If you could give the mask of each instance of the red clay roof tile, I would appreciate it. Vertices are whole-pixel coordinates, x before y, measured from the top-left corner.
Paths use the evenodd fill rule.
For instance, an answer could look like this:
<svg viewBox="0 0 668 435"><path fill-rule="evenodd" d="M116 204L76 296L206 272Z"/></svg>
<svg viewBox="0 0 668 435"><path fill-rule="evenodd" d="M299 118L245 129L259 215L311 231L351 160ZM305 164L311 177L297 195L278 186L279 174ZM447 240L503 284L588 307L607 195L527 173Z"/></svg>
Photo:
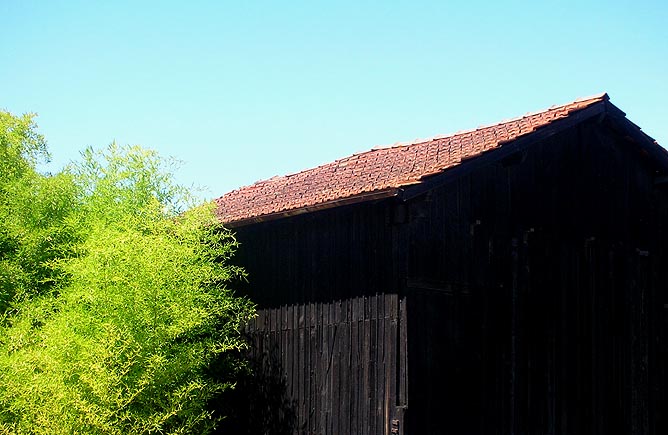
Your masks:
<svg viewBox="0 0 668 435"><path fill-rule="evenodd" d="M388 191L419 182L424 178L444 171L469 159L507 143L598 102L608 100L606 93L596 96L580 99L570 103L477 129L409 143L400 143L385 147L378 147L291 175L274 177L230 192L215 200L218 215L222 222L232 224L248 220L255 220L281 212L296 212L301 209L323 206L328 203Z"/></svg>

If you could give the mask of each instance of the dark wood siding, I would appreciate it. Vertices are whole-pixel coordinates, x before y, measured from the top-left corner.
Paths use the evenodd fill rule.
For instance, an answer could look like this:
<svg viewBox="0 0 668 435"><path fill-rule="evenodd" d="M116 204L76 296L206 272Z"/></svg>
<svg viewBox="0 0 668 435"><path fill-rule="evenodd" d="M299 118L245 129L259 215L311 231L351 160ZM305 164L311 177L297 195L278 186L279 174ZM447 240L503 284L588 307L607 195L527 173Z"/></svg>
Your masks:
<svg viewBox="0 0 668 435"><path fill-rule="evenodd" d="M274 421L281 421L284 433L305 434L392 434L392 427L401 428L402 408L398 406L406 400L405 384L399 376L406 373L405 352L401 352L401 321L405 306L396 294L385 294L324 303L300 304L260 310L257 318L248 326L251 340L251 356L256 372L263 374L264 379L275 377L267 385L275 384L277 379L284 387L284 398L251 402L262 404L251 411L251 419L264 421L257 433L278 433ZM263 388L258 388L255 394L263 394Z"/></svg>
<svg viewBox="0 0 668 435"><path fill-rule="evenodd" d="M613 136L603 124L589 123L536 144L526 152L473 172L414 201L410 207L407 280L410 384L408 417L412 433L549 434L666 433L666 422L659 409L665 406L665 325L666 264L666 195L654 187L652 168L630 144Z"/></svg>
<svg viewBox="0 0 668 435"><path fill-rule="evenodd" d="M400 280L396 263L397 252L394 248L393 202L386 200L347 206L236 229L240 246L237 260L248 271L249 281L243 288L261 308L309 302L325 302L378 293L398 293Z"/></svg>
<svg viewBox="0 0 668 435"><path fill-rule="evenodd" d="M285 388L282 399L267 401L286 415L271 415L272 420L284 423L294 411L291 431L285 433L326 434L354 433L365 434L404 433L402 420L407 396L406 339L405 300L400 299L404 253L400 248L402 208L397 209L393 200L383 200L337 208L236 229L240 247L237 260L248 272L249 280L240 288L258 304L260 315L250 328L256 369L267 380L267 371L275 373L268 383L275 384L277 375ZM273 325L277 318L295 319L285 328ZM267 433L278 433L273 429Z"/></svg>
<svg viewBox="0 0 668 435"><path fill-rule="evenodd" d="M576 126L483 167L478 167L403 204L399 197L351 205L238 228L239 262L249 273L249 282L241 289L259 304L260 316L250 328L257 373L275 388L277 421L290 423L286 433L306 433L419 434L668 434L667 410L668 306L668 191L655 183L657 172L651 160L628 138L617 135L606 119L600 118ZM282 433L274 426L270 433Z"/></svg>

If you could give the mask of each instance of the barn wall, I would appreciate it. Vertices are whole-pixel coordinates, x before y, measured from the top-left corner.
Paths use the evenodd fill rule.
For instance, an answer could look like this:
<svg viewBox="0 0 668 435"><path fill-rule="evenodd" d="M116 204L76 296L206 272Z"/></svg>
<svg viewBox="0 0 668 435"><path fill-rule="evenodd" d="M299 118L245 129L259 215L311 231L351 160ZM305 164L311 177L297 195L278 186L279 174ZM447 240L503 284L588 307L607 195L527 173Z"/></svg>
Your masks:
<svg viewBox="0 0 668 435"><path fill-rule="evenodd" d="M260 308L269 308L285 305L315 302L329 302L346 298L381 293L398 293L400 285L400 268L396 267L397 255L395 219L392 201L387 200L341 207L243 227L236 229L237 238L240 243L236 261L247 270L249 278L248 283L241 283L241 290L250 295Z"/></svg>
<svg viewBox="0 0 668 435"><path fill-rule="evenodd" d="M250 329L259 371L268 373L280 392L278 421L294 423L286 433L371 433L451 434L561 434L668 433L665 412L668 308L668 203L667 191L654 186L654 169L632 144L616 136L605 121L587 123L562 133L403 204L395 199L351 205L238 228L239 261L249 273L249 283L242 288L260 307L260 318ZM371 346L355 353L354 339L364 346L364 337L376 337L386 355L397 355L397 366L383 366ZM383 300L380 295L397 299L381 314L355 315L360 306ZM363 372L384 374L371 380L358 381ZM340 374L337 380L331 376L330 361ZM352 362L366 360L367 368Z"/></svg>
<svg viewBox="0 0 668 435"><path fill-rule="evenodd" d="M259 305L258 317L248 328L255 379L242 386L248 390L247 397L260 397L247 420L230 429L238 433L307 434L403 434L403 413L407 395L406 304L398 293L401 284L397 238L396 211L391 200L333 209L240 228L236 231L240 245L237 260L248 272L249 282L240 287ZM257 388L259 383L272 388Z"/></svg>
<svg viewBox="0 0 668 435"><path fill-rule="evenodd" d="M667 195L653 186L653 169L624 141L616 138L604 124L588 123L532 146L528 151L475 171L412 202L409 210L407 272L409 355L409 405L407 417L411 434L506 434L510 433L557 434L666 433L666 421L661 410L666 404L665 342L666 254Z"/></svg>
<svg viewBox="0 0 668 435"><path fill-rule="evenodd" d="M396 294L353 298L333 303L302 304L263 310L249 327L252 339L251 359L260 370L276 366L285 383L284 421L291 417L291 433L306 434L391 434L393 428L399 428L403 410L397 407L397 401L407 394L397 375L405 371L399 339L401 318L400 300ZM265 407L256 407L251 414L256 421L263 415L273 415L272 402L267 402ZM278 433L270 422L264 429L269 433Z"/></svg>

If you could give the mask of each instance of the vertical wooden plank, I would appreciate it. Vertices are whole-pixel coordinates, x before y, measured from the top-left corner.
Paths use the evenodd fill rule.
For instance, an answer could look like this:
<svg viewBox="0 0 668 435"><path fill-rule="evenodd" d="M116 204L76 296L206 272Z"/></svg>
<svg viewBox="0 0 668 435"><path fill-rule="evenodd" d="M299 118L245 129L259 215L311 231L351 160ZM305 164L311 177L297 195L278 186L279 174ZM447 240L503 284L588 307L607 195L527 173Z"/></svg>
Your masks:
<svg viewBox="0 0 668 435"><path fill-rule="evenodd" d="M298 395L296 398L298 405L296 420L296 430L298 431L303 428L306 417L306 412L307 404L305 400L306 373L309 371L306 362L306 345L305 316L306 304L299 304L296 321L296 326L298 337L298 345L296 350L297 354L297 368L295 375L297 379L298 389Z"/></svg>
<svg viewBox="0 0 668 435"><path fill-rule="evenodd" d="M349 307L347 298L341 301L341 317L339 325L339 337L340 342L339 347L340 351L339 360L339 409L339 432L349 432L349 409L350 403L348 394L349 392L349 385L348 380L350 375L349 364L349 360L351 352L349 336L350 332L348 320L348 311Z"/></svg>
<svg viewBox="0 0 668 435"><path fill-rule="evenodd" d="M334 433L334 421L336 418L336 412L337 404L335 400L337 392L336 375L334 368L334 363L336 360L336 346L335 348L336 330L335 320L336 312L336 302L332 302L328 304L329 314L329 319L327 344L329 351L329 358L327 362L327 372L330 386L328 400L328 417L329 415L328 427L329 433Z"/></svg>
<svg viewBox="0 0 668 435"><path fill-rule="evenodd" d="M320 350L319 355L319 398L318 402L319 414L319 422L318 433L327 433L328 415L327 397L329 396L329 380L327 374L327 362L329 358L328 348L326 344L326 339L328 331L328 308L321 303L318 303L318 309L321 325L319 337L319 346Z"/></svg>
<svg viewBox="0 0 668 435"><path fill-rule="evenodd" d="M385 294L378 294L378 330L377 337L378 347L377 370L379 386L377 397L377 410L378 416L377 433L385 433L386 418L385 407L385 391L387 387L386 382L386 362L385 333L386 317L385 302L388 296Z"/></svg>
<svg viewBox="0 0 668 435"><path fill-rule="evenodd" d="M312 375L311 380L311 399L310 422L309 426L311 433L316 433L319 429L319 422L320 418L319 409L319 395L321 390L319 369L320 353L319 341L320 335L321 321L317 303L312 303L311 308L312 312L311 317L311 340L310 347Z"/></svg>
<svg viewBox="0 0 668 435"><path fill-rule="evenodd" d="M349 298L346 300L347 308L347 334L346 345L348 349L348 352L346 356L346 364L347 370L346 379L345 400L347 400L347 422L343 428L348 434L353 428L353 421L354 415L353 411L354 399L353 395L355 382L354 381L354 350L353 327L354 298Z"/></svg>
<svg viewBox="0 0 668 435"><path fill-rule="evenodd" d="M293 377L292 381L295 385L295 394L293 398L295 405L295 426L299 427L304 406L302 399L304 396L303 390L304 382L304 329L300 328L299 321L300 311L305 307L301 304L295 304L293 311L293 328L292 330L294 350L293 355L293 366L292 373Z"/></svg>
<svg viewBox="0 0 668 435"><path fill-rule="evenodd" d="M299 336L297 324L298 320L297 318L299 305L291 304L289 306L288 319L288 338L289 372L290 379L289 386L291 393L289 397L293 404L294 408L294 414L295 421L297 423L300 404L298 400L299 394L299 372L301 368L298 363L299 361Z"/></svg>
<svg viewBox="0 0 668 435"><path fill-rule="evenodd" d="M298 306L292 304L285 307L286 313L286 351L287 359L285 368L288 381L287 386L290 400L294 400L298 395L297 386L295 381L297 376L295 372L296 368L297 347L295 341L294 315Z"/></svg>
<svg viewBox="0 0 668 435"><path fill-rule="evenodd" d="M279 309L279 323L280 353L281 373L284 384L286 388L286 393L290 398L291 394L289 380L289 349L287 341L287 316L288 306L282 305Z"/></svg>
<svg viewBox="0 0 668 435"><path fill-rule="evenodd" d="M371 396L370 389L371 385L370 366L370 351L371 341L370 314L370 301L368 296L363 298L364 305L363 342L362 358L363 370L363 380L362 385L363 397L362 406L363 408L362 435L371 435L371 424L370 420L371 416Z"/></svg>
<svg viewBox="0 0 668 435"><path fill-rule="evenodd" d="M368 381L368 353L369 345L367 307L368 301L368 297L362 297L360 303L360 313L361 317L360 330L360 366L361 376L360 388L361 392L360 399L360 428L362 434L368 434L369 426L368 408L369 404Z"/></svg>
<svg viewBox="0 0 668 435"><path fill-rule="evenodd" d="M331 433L332 421L332 397L333 391L331 367L332 358L333 358L331 345L332 339L332 323L331 319L332 309L332 304L323 304L323 314L325 318L325 329L323 337L323 348L324 352L323 357L323 372L324 380L326 384L325 393L323 400L324 420L324 433Z"/></svg>
<svg viewBox="0 0 668 435"><path fill-rule="evenodd" d="M250 350L251 360L256 360L258 356L258 352L262 352L260 346L258 339L261 333L265 332L260 325L262 325L264 316L264 310L257 310L256 317L249 322L248 332L249 336L250 344L249 342Z"/></svg>
<svg viewBox="0 0 668 435"><path fill-rule="evenodd" d="M310 413L312 408L312 404L310 398L312 370L311 363L311 331L310 318L311 304L305 304L304 307L303 323L304 337L304 378L303 397L304 407L302 415L302 423L298 430L302 431L303 430L308 431L310 426Z"/></svg>
<svg viewBox="0 0 668 435"><path fill-rule="evenodd" d="M351 300L352 307L351 314L351 383L353 388L351 392L351 401L350 434L356 434L361 433L359 421L360 384L359 355L360 342L359 341L359 304L360 298L356 297Z"/></svg>
<svg viewBox="0 0 668 435"><path fill-rule="evenodd" d="M359 415L359 426L361 434L368 434L368 390L367 386L368 382L368 369L367 365L368 353L368 342L366 312L367 297L361 297L359 309L360 320L359 325L359 364L360 375L359 391L359 405L358 409Z"/></svg>
<svg viewBox="0 0 668 435"><path fill-rule="evenodd" d="M317 433L326 433L327 415L326 416L327 408L326 400L328 392L327 390L328 384L326 374L325 360L327 359L327 348L323 344L327 335L327 318L323 308L323 304L318 302L318 320L320 324L318 330L318 368L317 372L318 378L317 401L316 408L318 415L318 420Z"/></svg>
<svg viewBox="0 0 668 435"><path fill-rule="evenodd" d="M648 311L647 302L647 256L631 255L629 261L629 268L634 280L629 284L633 292L632 313L632 346L630 350L632 354L631 370L633 387L632 396L632 428L635 433L641 434L648 433L647 429L649 425L647 400L648 394L648 387L647 358L648 352L647 315Z"/></svg>
<svg viewBox="0 0 668 435"><path fill-rule="evenodd" d="M308 379L308 402L309 406L308 413L308 423L307 428L310 433L315 433L316 429L317 415L316 401L317 381L317 377L316 373L317 369L317 326L316 305L312 303L308 305L308 332L309 336L308 351L308 366L309 370Z"/></svg>
<svg viewBox="0 0 668 435"><path fill-rule="evenodd" d="M270 347L271 339L271 310L264 310L264 316L262 328L263 328L261 336L263 341L262 353L261 357L263 358L269 355L270 350L271 346Z"/></svg>
<svg viewBox="0 0 668 435"><path fill-rule="evenodd" d="M358 342L359 346L358 361L359 379L358 390L358 426L360 435L368 433L368 418L366 410L368 405L367 390L367 367L366 362L368 349L366 329L365 311L366 297L360 297L358 309L359 318L358 325Z"/></svg>
<svg viewBox="0 0 668 435"><path fill-rule="evenodd" d="M272 356L278 360L276 361L280 361L280 347L279 349L280 342L279 337L277 332L279 328L278 327L278 309L270 309L270 320L271 324L270 329L271 332L270 337L270 349L273 354Z"/></svg>
<svg viewBox="0 0 668 435"><path fill-rule="evenodd" d="M270 332L269 337L267 357L268 360L272 365L275 361L280 364L280 342L277 338L277 331L278 309L270 309L269 312ZM282 381L282 373L278 372L277 375L280 376Z"/></svg>
<svg viewBox="0 0 668 435"><path fill-rule="evenodd" d="M378 355L378 305L377 307L378 295L369 298L369 319L370 323L369 328L369 355L368 359L369 371L369 412L370 434L377 434L378 417L377 412L378 388L379 384L378 379L377 367Z"/></svg>
<svg viewBox="0 0 668 435"><path fill-rule="evenodd" d="M385 408L384 412L385 418L384 435L391 435L391 427L392 420L396 418L395 407L398 405L397 398L396 384L399 378L396 368L396 359L397 355L396 350L397 338L396 331L397 323L396 319L397 309L397 294L391 294L386 297L385 313L386 311L385 325L384 344L386 357L385 358L385 389L384 404Z"/></svg>
<svg viewBox="0 0 668 435"><path fill-rule="evenodd" d="M275 358L278 365L278 373L284 386L287 382L285 371L285 345L284 341L285 339L283 325L283 317L284 313L283 306L282 306L273 310L274 322L274 342L272 346L276 354Z"/></svg>
<svg viewBox="0 0 668 435"><path fill-rule="evenodd" d="M291 392L290 399L294 405L294 413L295 423L298 423L300 409L301 405L299 401L299 384L301 367L299 363L299 358L300 350L298 320L299 304L291 304L289 314L288 312L289 344L290 372L290 388Z"/></svg>
<svg viewBox="0 0 668 435"><path fill-rule="evenodd" d="M399 383L398 388L399 406L408 406L408 384L409 380L408 375L408 333L407 329L408 325L408 318L407 314L408 308L407 303L407 299L404 295L399 302L399 313L400 317L398 320L399 346L398 350L399 354L398 362L399 366Z"/></svg>
<svg viewBox="0 0 668 435"><path fill-rule="evenodd" d="M346 359L347 361L347 392L346 396L347 404L347 425L344 429L349 433L353 428L354 404L354 392L356 388L354 373L354 333L353 329L354 321L354 307L353 302L354 300L349 298L347 301L347 349L349 349Z"/></svg>
<svg viewBox="0 0 668 435"><path fill-rule="evenodd" d="M377 420L376 425L376 433L384 433L386 421L385 408L385 356L385 342L384 338L385 328L385 299L389 296L382 294L376 295L377 317L377 355L375 363L377 376L376 409Z"/></svg>
<svg viewBox="0 0 668 435"><path fill-rule="evenodd" d="M335 301L330 304L333 313L332 326L331 347L333 351L330 357L331 359L329 365L331 371L332 387L331 401L332 405L332 434L340 433L339 425L341 417L341 401L340 362L341 358L340 337L340 330L341 310L342 308L341 301Z"/></svg>
<svg viewBox="0 0 668 435"><path fill-rule="evenodd" d="M519 273L519 265L518 242L516 238L512 238L512 252L511 256L512 260L511 273L512 273L511 290L511 333L510 378L510 434L518 433L519 409L519 402L518 398L519 388L519 375L518 371L519 367L519 289L518 277Z"/></svg>

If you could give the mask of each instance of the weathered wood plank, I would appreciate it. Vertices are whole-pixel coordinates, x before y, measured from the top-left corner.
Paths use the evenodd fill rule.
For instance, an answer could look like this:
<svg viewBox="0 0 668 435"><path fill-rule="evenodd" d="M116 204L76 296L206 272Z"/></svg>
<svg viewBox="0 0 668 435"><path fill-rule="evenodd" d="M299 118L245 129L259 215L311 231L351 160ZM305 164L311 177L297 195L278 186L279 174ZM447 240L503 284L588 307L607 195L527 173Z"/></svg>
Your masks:
<svg viewBox="0 0 668 435"><path fill-rule="evenodd" d="M351 429L350 433L361 433L361 417L359 411L361 404L361 398L362 390L360 386L362 382L361 369L361 347L360 332L361 328L360 311L360 304L361 298L357 297L352 299L351 339L352 359L352 381L355 387L352 393Z"/></svg>
<svg viewBox="0 0 668 435"><path fill-rule="evenodd" d="M340 362L341 358L340 337L341 305L341 301L336 301L330 305L331 315L332 321L330 343L332 350L330 357L329 369L331 374L330 377L332 385L331 405L332 409L331 414L332 424L331 429L331 433L340 433L341 407L341 385Z"/></svg>

